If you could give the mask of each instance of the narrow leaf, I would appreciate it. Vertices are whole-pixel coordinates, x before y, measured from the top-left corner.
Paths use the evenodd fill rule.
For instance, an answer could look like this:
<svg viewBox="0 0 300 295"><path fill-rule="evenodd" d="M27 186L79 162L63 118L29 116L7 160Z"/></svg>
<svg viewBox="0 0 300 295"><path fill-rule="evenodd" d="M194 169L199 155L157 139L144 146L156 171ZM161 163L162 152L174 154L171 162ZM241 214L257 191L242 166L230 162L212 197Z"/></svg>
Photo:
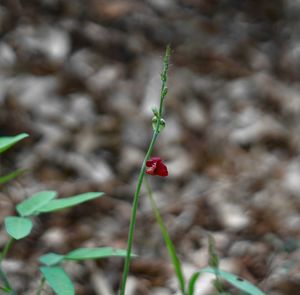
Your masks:
<svg viewBox="0 0 300 295"><path fill-rule="evenodd" d="M193 289L195 289L195 285L200 275L200 274L201 273L197 272L193 274L189 282L188 289L188 295L194 295L195 290Z"/></svg>
<svg viewBox="0 0 300 295"><path fill-rule="evenodd" d="M27 216L34 215L39 209L47 204L58 195L55 191L43 191L33 195L33 196L25 200L16 206L16 209L21 216Z"/></svg>
<svg viewBox="0 0 300 295"><path fill-rule="evenodd" d="M65 259L72 260L80 260L97 259L116 256L121 257L126 257L126 255L127 251L122 249L116 249L108 247L105 247L101 248L80 248L72 251L65 255ZM132 255L133 257L136 255Z"/></svg>
<svg viewBox="0 0 300 295"><path fill-rule="evenodd" d="M0 177L0 184L3 184L17 177L22 174L27 170L24 169L18 169L6 175Z"/></svg>
<svg viewBox="0 0 300 295"><path fill-rule="evenodd" d="M151 205L153 211L155 215L156 220L159 225L163 238L169 254L171 260L174 267L175 271L179 284L182 294L185 294L185 279L182 270L180 261L177 256L175 247L169 235L166 227L161 216L154 199L152 195L152 192L149 184L147 180L147 178L145 178L145 182L148 195Z"/></svg>
<svg viewBox="0 0 300 295"><path fill-rule="evenodd" d="M3 271L1 265L0 266L0 279L4 285L3 288L4 288L10 292L12 292L12 288L9 281L8 280L6 273Z"/></svg>
<svg viewBox="0 0 300 295"><path fill-rule="evenodd" d="M29 136L28 134L24 133L18 135L9 137L0 137L0 153L2 153L14 145L21 140Z"/></svg>
<svg viewBox="0 0 300 295"><path fill-rule="evenodd" d="M32 229L33 225L30 219L21 217L19 217L9 216L5 218L5 227L8 234L12 237L17 240L21 239L29 235Z"/></svg>
<svg viewBox="0 0 300 295"><path fill-rule="evenodd" d="M53 290L57 295L75 295L75 290L73 285L69 277L66 273L63 268L57 267L40 267L40 270L48 283Z"/></svg>
<svg viewBox="0 0 300 295"><path fill-rule="evenodd" d="M48 266L51 266L59 264L64 258L65 257L64 255L60 255L55 253L49 253L40 257L39 260L42 263Z"/></svg>
<svg viewBox="0 0 300 295"><path fill-rule="evenodd" d="M218 275L229 283L231 284L240 290L247 293L247 294L254 295L266 295L265 293L249 282L229 272L228 272L218 269ZM211 267L207 267L207 268L202 269L198 272L201 273L210 273L214 274L216 273L216 269Z"/></svg>
<svg viewBox="0 0 300 295"><path fill-rule="evenodd" d="M11 288L10 290L9 288L0 286L0 290L4 292L4 293L8 293L11 292Z"/></svg>
<svg viewBox="0 0 300 295"><path fill-rule="evenodd" d="M63 198L55 200L51 200L49 203L42 207L37 210L41 213L55 211L74 206L93 199L100 197L104 195L104 193L100 192L88 192L90 193L86 193L74 196L67 198Z"/></svg>

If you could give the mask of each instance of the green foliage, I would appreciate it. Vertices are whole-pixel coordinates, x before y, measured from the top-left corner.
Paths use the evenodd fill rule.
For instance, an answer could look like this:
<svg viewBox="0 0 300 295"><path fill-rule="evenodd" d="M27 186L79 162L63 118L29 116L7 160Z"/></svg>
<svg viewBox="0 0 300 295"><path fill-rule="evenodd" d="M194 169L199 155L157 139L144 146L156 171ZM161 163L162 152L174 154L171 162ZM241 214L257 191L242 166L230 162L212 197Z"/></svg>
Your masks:
<svg viewBox="0 0 300 295"><path fill-rule="evenodd" d="M116 249L108 247L101 248L79 248L72 251L65 255L61 255L54 253L49 253L44 255L39 258L40 262L47 266L39 268L44 276L46 280L53 290L59 295L69 295L74 294L74 288L70 279L63 269L62 267L56 266L65 260L73 260L77 261L84 260L97 259L111 257L125 257L128 251L121 249Z"/></svg>
<svg viewBox="0 0 300 295"><path fill-rule="evenodd" d="M3 291L11 295L17 295L15 291L12 288L5 273L2 269L1 264L0 265L0 281L3 283L2 290Z"/></svg>
<svg viewBox="0 0 300 295"><path fill-rule="evenodd" d="M0 154L4 152L21 140L29 136L28 134L24 133L18 135L9 137L0 137Z"/></svg>
<svg viewBox="0 0 300 295"><path fill-rule="evenodd" d="M46 280L49 285L57 295L73 295L75 294L75 290L71 280L62 267L49 267L45 266L47 267L40 267L40 271L41 271Z"/></svg>
<svg viewBox="0 0 300 295"><path fill-rule="evenodd" d="M70 197L66 198L55 199L58 193L54 191L43 191L35 194L31 197L23 201L16 206L17 212L22 216L30 216L55 211L81 204L82 203L100 197L105 194L101 192L90 192Z"/></svg>
<svg viewBox="0 0 300 295"><path fill-rule="evenodd" d="M65 255L61 255L54 253L49 253L44 255L39 258L40 262L48 266L51 266L56 265L64 261L65 260L72 260L76 261L85 260L89 260L105 258L110 257L125 257L127 252L126 250L121 249L117 249L109 247L103 247L99 248L79 248L74 250L70 252ZM135 257L137 255L132 254L132 257Z"/></svg>
<svg viewBox="0 0 300 295"><path fill-rule="evenodd" d="M29 235L32 229L33 225L30 219L21 217L19 217L9 216L5 218L5 227L8 234L12 237L17 240L21 239Z"/></svg>
<svg viewBox="0 0 300 295"><path fill-rule="evenodd" d="M0 177L0 184L2 184L6 183L11 180L14 179L25 172L27 170L23 169L18 169L6 175Z"/></svg>
<svg viewBox="0 0 300 295"><path fill-rule="evenodd" d="M7 243L1 255L0 266L0 280L3 284L0 285L0 290L6 294L17 295L11 287L9 282L5 274L1 268L1 262L5 257L12 244L14 239L18 240L25 237L30 234L33 226L32 221L28 217L44 213L52 212L77 205L95 199L104 195L102 192L92 192L81 194L67 198L55 199L58 194L54 191L43 191L35 194L29 198L23 201L16 206L16 210L20 216L10 216L6 217L4 222L7 233L12 237ZM54 253L49 253L40 257L40 262L44 264L40 269L43 275L42 281L37 294L41 294L43 284L46 280L50 286L57 295L71 295L75 294L75 289L70 279L62 267L57 266L65 260L78 260L97 259L114 256L125 257L128 251L121 249L115 249L108 247L103 248L80 248L72 251L65 255L61 255ZM27 134L21 134L14 137L4 137L0 138L0 153L2 153L24 138L28 136ZM20 175L24 170L19 169L7 175L0 177L0 185ZM136 256L131 254L131 257Z"/></svg>
<svg viewBox="0 0 300 295"><path fill-rule="evenodd" d="M229 272L211 267L207 267L207 268L202 269L197 273L210 273L215 274L217 270L219 276L235 287L249 295L266 295L265 293L249 282Z"/></svg>
<svg viewBox="0 0 300 295"><path fill-rule="evenodd" d="M120 249L116 249L109 247L105 247L101 248L80 248L72 251L68 253L65 257L65 259L70 260L80 260L97 259L109 257L125 257L126 255L126 250ZM132 255L132 257L134 256L136 255Z"/></svg>
<svg viewBox="0 0 300 295"><path fill-rule="evenodd" d="M10 148L18 142L23 139L29 136L27 135L29 134L23 133L18 135L9 137L0 137L0 154L4 152ZM17 170L6 175L0 177L0 184L3 184L15 178L24 172L26 170L20 169Z"/></svg>
<svg viewBox="0 0 300 295"><path fill-rule="evenodd" d="M153 211L155 215L156 220L159 226L166 246L171 260L174 267L175 271L179 284L182 294L185 294L185 279L183 274L181 265L180 261L177 256L175 247L169 235L166 227L161 216L154 199L152 193L152 191L149 184L147 180L147 178L145 178L145 182L148 195L151 205Z"/></svg>
<svg viewBox="0 0 300 295"><path fill-rule="evenodd" d="M58 264L64 260L65 256L63 255L58 254L54 253L49 253L40 257L39 260L41 263L47 266L53 266Z"/></svg>
<svg viewBox="0 0 300 295"><path fill-rule="evenodd" d="M31 230L33 226L32 221L28 218L24 218L34 215L47 212L55 211L69 207L77 205L90 200L94 199L103 195L103 193L99 193L93 192L82 194L68 198L64 198L56 200L52 200L58 195L55 191L42 191L23 201L16 206L16 211L23 217L16 217L10 216L5 218L5 227L8 234L15 239L18 240L25 237L30 234Z"/></svg>
<svg viewBox="0 0 300 295"><path fill-rule="evenodd" d="M197 272L193 274L189 281L188 288L188 295L193 295L195 290L195 285L200 275L200 274L201 273Z"/></svg>
<svg viewBox="0 0 300 295"><path fill-rule="evenodd" d="M55 191L43 191L35 194L34 195L18 204L16 207L17 212L22 216L30 216L35 214L38 210L46 205L53 199L58 195Z"/></svg>
<svg viewBox="0 0 300 295"><path fill-rule="evenodd" d="M42 207L41 207L36 211L39 213L43 213L56 211L70 207L80 204L87 201L92 200L96 198L101 197L105 194L101 192L90 192L82 194L66 198L62 198L54 200L52 200L46 204Z"/></svg>
<svg viewBox="0 0 300 295"><path fill-rule="evenodd" d="M0 290L5 293L7 294L12 291L11 290L11 289L4 286L5 287L0 286Z"/></svg>

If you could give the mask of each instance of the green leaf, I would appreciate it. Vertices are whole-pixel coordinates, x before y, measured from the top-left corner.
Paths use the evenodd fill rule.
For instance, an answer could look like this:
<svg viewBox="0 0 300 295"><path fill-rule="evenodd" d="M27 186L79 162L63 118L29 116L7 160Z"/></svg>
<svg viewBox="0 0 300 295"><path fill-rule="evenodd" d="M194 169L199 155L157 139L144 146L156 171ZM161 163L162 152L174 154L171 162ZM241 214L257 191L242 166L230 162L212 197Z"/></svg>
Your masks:
<svg viewBox="0 0 300 295"><path fill-rule="evenodd" d="M0 266L0 278L1 282L5 285L1 288L3 288L9 292L10 292L11 295L15 295L14 291L13 291L9 281L8 280L6 273L3 271L1 265Z"/></svg>
<svg viewBox="0 0 300 295"><path fill-rule="evenodd" d="M17 177L22 174L27 170L24 169L18 169L6 175L0 177L0 184L3 184Z"/></svg>
<svg viewBox="0 0 300 295"><path fill-rule="evenodd" d="M145 182L148 195L151 204L152 210L154 213L157 222L159 226L166 246L168 251L169 256L173 265L182 294L185 294L185 279L183 274L181 265L180 261L177 256L175 247L169 235L166 227L161 216L154 199L152 195L152 191L147 178L145 178Z"/></svg>
<svg viewBox="0 0 300 295"><path fill-rule="evenodd" d="M249 282L229 272L224 271L219 269L218 270L214 268L210 267L209 267L202 269L198 272L201 273L210 273L215 274L217 271L219 276L240 290L247 293L247 294L254 295L266 295L265 293Z"/></svg>
<svg viewBox="0 0 300 295"><path fill-rule="evenodd" d="M58 264L64 260L82 260L97 259L109 257L126 257L126 250L120 249L116 249L109 247L105 247L101 248L79 248L70 252L66 255L62 255L54 253L49 253L42 256L39 259L40 262L48 266L53 266ZM137 255L132 254L132 257L135 257Z"/></svg>
<svg viewBox="0 0 300 295"><path fill-rule="evenodd" d="M189 282L188 289L188 295L194 295L194 291L196 282L198 279L200 275L200 274L201 273L197 272L193 274Z"/></svg>
<svg viewBox="0 0 300 295"><path fill-rule="evenodd" d="M60 210L65 208L74 206L93 199L100 197L104 195L104 193L100 192L88 192L90 193L86 193L74 196L67 198L63 198L55 200L50 201L49 203L42 207L37 210L41 213L50 212Z"/></svg>
<svg viewBox="0 0 300 295"><path fill-rule="evenodd" d="M2 153L14 145L21 140L29 136L28 134L24 133L18 135L9 137L0 137L0 153Z"/></svg>
<svg viewBox="0 0 300 295"><path fill-rule="evenodd" d="M4 293L8 293L11 292L11 288L10 290L9 288L0 286L0 290L4 292Z"/></svg>
<svg viewBox="0 0 300 295"><path fill-rule="evenodd" d="M80 260L97 259L116 256L121 257L126 257L126 255L127 251L125 250L120 249L116 249L109 247L105 247L101 248L79 248L70 252L66 255L65 254L65 259L72 260ZM132 255L133 258L136 255Z"/></svg>
<svg viewBox="0 0 300 295"><path fill-rule="evenodd" d="M49 253L40 257L39 260L42 263L48 266L51 266L59 264L65 257L64 255L60 255L55 253Z"/></svg>
<svg viewBox="0 0 300 295"><path fill-rule="evenodd" d="M58 195L55 191L43 191L33 195L33 196L25 200L16 206L16 208L18 212L21 216L28 216L36 214L39 209L47 204Z"/></svg>
<svg viewBox="0 0 300 295"><path fill-rule="evenodd" d="M17 240L21 239L29 235L33 226L31 219L20 217L9 216L5 218L5 227L8 234L12 237Z"/></svg>
<svg viewBox="0 0 300 295"><path fill-rule="evenodd" d="M40 267L40 270L48 283L57 295L75 295L75 290L73 285L69 277L66 273L63 268L57 267Z"/></svg>

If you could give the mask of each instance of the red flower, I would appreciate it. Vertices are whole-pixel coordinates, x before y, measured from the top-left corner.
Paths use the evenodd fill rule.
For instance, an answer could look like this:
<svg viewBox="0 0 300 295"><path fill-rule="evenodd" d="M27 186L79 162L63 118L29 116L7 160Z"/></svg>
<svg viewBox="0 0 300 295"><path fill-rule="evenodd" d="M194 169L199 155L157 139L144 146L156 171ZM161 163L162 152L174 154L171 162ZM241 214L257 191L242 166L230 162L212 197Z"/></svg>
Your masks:
<svg viewBox="0 0 300 295"><path fill-rule="evenodd" d="M168 171L166 165L163 163L161 158L159 157L152 157L151 159L146 162L146 173L152 175L164 176L168 176Z"/></svg>

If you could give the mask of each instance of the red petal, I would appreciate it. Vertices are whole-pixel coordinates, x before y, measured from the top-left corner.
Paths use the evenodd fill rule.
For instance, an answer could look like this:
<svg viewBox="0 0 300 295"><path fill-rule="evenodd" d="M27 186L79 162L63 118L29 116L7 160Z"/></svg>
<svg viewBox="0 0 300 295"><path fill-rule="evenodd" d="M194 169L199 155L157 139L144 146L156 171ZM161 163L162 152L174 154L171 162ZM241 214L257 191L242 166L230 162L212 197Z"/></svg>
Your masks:
<svg viewBox="0 0 300 295"><path fill-rule="evenodd" d="M166 165L161 161L157 163L157 166L154 172L155 172L156 175L163 176L168 176L168 171Z"/></svg>
<svg viewBox="0 0 300 295"><path fill-rule="evenodd" d="M149 167L153 166L153 164L155 164L160 161L162 161L160 157L152 157L152 158L146 161L146 166Z"/></svg>
<svg viewBox="0 0 300 295"><path fill-rule="evenodd" d="M146 165L147 167L151 167L153 163L152 159L146 161Z"/></svg>
<svg viewBox="0 0 300 295"><path fill-rule="evenodd" d="M146 161L146 173L152 175L164 176L168 176L168 171L166 165L163 163L161 158L159 157L152 157L152 158Z"/></svg>

